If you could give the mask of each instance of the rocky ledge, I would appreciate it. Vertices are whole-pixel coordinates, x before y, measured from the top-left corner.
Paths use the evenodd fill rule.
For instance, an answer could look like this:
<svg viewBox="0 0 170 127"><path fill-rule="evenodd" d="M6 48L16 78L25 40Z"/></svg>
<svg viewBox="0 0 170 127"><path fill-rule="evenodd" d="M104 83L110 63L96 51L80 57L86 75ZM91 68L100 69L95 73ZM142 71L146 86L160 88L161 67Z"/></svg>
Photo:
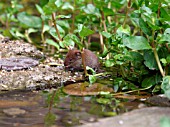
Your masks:
<svg viewBox="0 0 170 127"><path fill-rule="evenodd" d="M64 69L63 64L63 60L57 59L59 60L56 60L52 58L47 58L45 59L44 55L41 51L37 50L34 46L21 40L9 40L9 39L2 36L0 36L0 90L4 90L25 89L41 89L53 87L58 87L62 85L64 83L68 81L74 82L75 81L81 79L81 76L77 77L75 76L71 76L71 72L65 72ZM56 63L56 64L55 68L53 65L53 67L49 65L51 63ZM42 61L44 58L43 62L39 62Z"/></svg>

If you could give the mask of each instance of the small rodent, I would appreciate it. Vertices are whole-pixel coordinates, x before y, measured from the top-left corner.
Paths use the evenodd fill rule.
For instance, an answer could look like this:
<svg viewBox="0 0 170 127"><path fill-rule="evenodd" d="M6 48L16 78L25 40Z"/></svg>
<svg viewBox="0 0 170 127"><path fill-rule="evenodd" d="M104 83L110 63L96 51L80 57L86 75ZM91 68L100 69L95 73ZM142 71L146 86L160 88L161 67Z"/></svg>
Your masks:
<svg viewBox="0 0 170 127"><path fill-rule="evenodd" d="M65 62L64 60L64 65L67 71L68 70L75 71L79 71L83 70L82 58L81 51L76 49L70 49L66 55ZM99 60L98 62L98 57L91 51L87 49L84 49L85 62L86 66L88 66L94 69L94 70L98 70L100 65Z"/></svg>

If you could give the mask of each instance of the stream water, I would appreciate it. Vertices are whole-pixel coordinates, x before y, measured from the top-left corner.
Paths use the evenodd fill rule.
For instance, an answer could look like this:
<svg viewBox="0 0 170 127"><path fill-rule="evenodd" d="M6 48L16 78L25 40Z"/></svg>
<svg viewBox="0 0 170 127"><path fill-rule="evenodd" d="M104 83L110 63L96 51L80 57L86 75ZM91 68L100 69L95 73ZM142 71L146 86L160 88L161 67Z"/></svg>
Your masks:
<svg viewBox="0 0 170 127"><path fill-rule="evenodd" d="M19 91L7 91L1 92L0 97L0 126L6 127L17 126L30 126L28 127L49 126L54 125L58 127L69 127L83 124L91 122L96 122L100 118L117 115L130 110L135 109L140 107L138 106L145 103L137 100L131 99L116 99L107 104L103 104L99 103L98 99L101 99L101 96L91 96L83 97L71 96L67 95L62 92L62 88L58 88L60 89L54 90L54 89L42 91L25 91L27 90Z"/></svg>

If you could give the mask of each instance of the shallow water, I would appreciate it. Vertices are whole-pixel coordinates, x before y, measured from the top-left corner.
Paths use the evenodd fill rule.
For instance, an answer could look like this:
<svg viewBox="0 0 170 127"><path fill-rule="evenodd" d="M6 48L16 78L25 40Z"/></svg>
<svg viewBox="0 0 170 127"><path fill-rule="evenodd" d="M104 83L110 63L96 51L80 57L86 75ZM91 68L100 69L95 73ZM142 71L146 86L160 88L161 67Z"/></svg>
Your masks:
<svg viewBox="0 0 170 127"><path fill-rule="evenodd" d="M98 118L119 114L139 107L137 106L142 102L134 100L120 99L113 100L111 104L102 104L97 102L96 100L101 98L101 96L95 96L81 97L71 96L67 95L62 92L62 88L57 90L57 91L53 89L45 91L8 91L4 92L0 94L0 126L6 127L13 126L26 126L33 127L54 125L58 127L72 126L79 125L91 122L96 122Z"/></svg>

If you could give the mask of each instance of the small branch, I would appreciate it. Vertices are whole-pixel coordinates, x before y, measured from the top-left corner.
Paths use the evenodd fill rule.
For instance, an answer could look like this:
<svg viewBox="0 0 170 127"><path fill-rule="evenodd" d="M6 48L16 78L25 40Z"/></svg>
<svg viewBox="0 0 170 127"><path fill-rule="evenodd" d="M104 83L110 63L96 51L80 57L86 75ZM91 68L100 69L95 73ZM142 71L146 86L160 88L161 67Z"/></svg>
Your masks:
<svg viewBox="0 0 170 127"><path fill-rule="evenodd" d="M43 48L42 50L44 53L45 49L45 43L46 43L44 35L44 20L42 20L42 26L41 37L43 45Z"/></svg>
<svg viewBox="0 0 170 127"><path fill-rule="evenodd" d="M85 58L84 47L81 52L82 62L84 70L85 76L89 76L88 75L86 67Z"/></svg>
<svg viewBox="0 0 170 127"><path fill-rule="evenodd" d="M120 65L120 69L122 73L122 76L123 78L127 77L127 76L122 65Z"/></svg>
<svg viewBox="0 0 170 127"><path fill-rule="evenodd" d="M44 20L42 20L42 25L41 38L44 45L45 43L44 32L43 33L44 29Z"/></svg>
<svg viewBox="0 0 170 127"><path fill-rule="evenodd" d="M146 90L152 87L150 86L148 87L139 89L125 92L121 92L113 94L110 94L113 96L126 94L140 91Z"/></svg>
<svg viewBox="0 0 170 127"><path fill-rule="evenodd" d="M30 37L29 38L28 30L25 30L25 36L27 40L29 43L33 43Z"/></svg>
<svg viewBox="0 0 170 127"><path fill-rule="evenodd" d="M129 11L131 7L131 0L129 0L126 10L126 12L125 19L124 19L122 27L125 28L126 21L129 13Z"/></svg>
<svg viewBox="0 0 170 127"><path fill-rule="evenodd" d="M168 50L169 53L170 51L170 49L167 42L165 45Z"/></svg>
<svg viewBox="0 0 170 127"><path fill-rule="evenodd" d="M160 62L159 57L157 53L156 48L153 48L154 55L159 69L162 76L164 77L165 76L165 72L163 70L162 66Z"/></svg>
<svg viewBox="0 0 170 127"><path fill-rule="evenodd" d="M158 67L162 76L164 77L165 76L165 72L164 72L161 64L160 61L158 54L155 47L154 40L154 31L152 31L152 36L153 40L151 44L152 45L152 49L154 53L154 56L156 60Z"/></svg>
<svg viewBox="0 0 170 127"><path fill-rule="evenodd" d="M102 49L102 53L104 50L104 46L103 37L101 33L99 33L100 39L100 44Z"/></svg>
<svg viewBox="0 0 170 127"><path fill-rule="evenodd" d="M52 20L57 34L59 38L59 41L62 41L62 39L58 30L57 25L55 19L55 13L53 11L52 16Z"/></svg>
<svg viewBox="0 0 170 127"><path fill-rule="evenodd" d="M107 29L105 19L104 13L105 12L101 11L102 21L102 23L104 27L104 31L107 32Z"/></svg>
<svg viewBox="0 0 170 127"><path fill-rule="evenodd" d="M54 98L56 94L57 91L55 90L52 95L51 100L50 98L49 109L49 113L51 111L54 100Z"/></svg>
<svg viewBox="0 0 170 127"><path fill-rule="evenodd" d="M160 14L161 2L159 2L157 14L157 18L161 17L160 16Z"/></svg>
<svg viewBox="0 0 170 127"><path fill-rule="evenodd" d="M111 16L108 16L107 18L110 25L112 23L111 18ZM111 2L108 3L108 8L111 9Z"/></svg>

